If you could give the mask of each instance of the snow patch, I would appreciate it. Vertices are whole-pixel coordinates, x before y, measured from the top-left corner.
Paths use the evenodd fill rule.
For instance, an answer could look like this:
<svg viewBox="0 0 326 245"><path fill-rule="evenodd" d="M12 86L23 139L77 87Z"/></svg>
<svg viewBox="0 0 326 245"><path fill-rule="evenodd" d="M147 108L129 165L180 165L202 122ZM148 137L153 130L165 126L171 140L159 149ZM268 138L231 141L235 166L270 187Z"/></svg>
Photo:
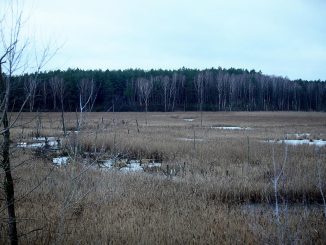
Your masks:
<svg viewBox="0 0 326 245"><path fill-rule="evenodd" d="M326 140L309 140L305 139L301 140L297 139L299 140L269 140L266 142L271 143L277 143L286 144L294 146L299 145L312 145L320 147L326 146Z"/></svg>
<svg viewBox="0 0 326 245"><path fill-rule="evenodd" d="M128 172L143 172L144 170L142 166L141 165L140 161L136 160L132 160L126 165L128 166L120 168L120 171L127 173Z"/></svg>
<svg viewBox="0 0 326 245"><path fill-rule="evenodd" d="M157 167L160 168L162 164L161 163L157 163L153 162L155 163L150 163L146 166L149 168L153 168Z"/></svg>
<svg viewBox="0 0 326 245"><path fill-rule="evenodd" d="M59 165L57 166L65 165L67 164L69 159L71 158L67 157L56 157L58 158L53 158L53 162L52 160L53 164Z"/></svg>
<svg viewBox="0 0 326 245"><path fill-rule="evenodd" d="M45 141L43 142L48 141L55 141L58 139L54 137L32 137L32 140L35 141Z"/></svg>
<svg viewBox="0 0 326 245"><path fill-rule="evenodd" d="M213 126L210 128L214 129L229 130L250 130L253 128L245 127L247 128L236 126Z"/></svg>
<svg viewBox="0 0 326 245"><path fill-rule="evenodd" d="M192 122L196 119L190 118L185 118L183 120L188 122Z"/></svg>
<svg viewBox="0 0 326 245"><path fill-rule="evenodd" d="M102 166L109 169L113 168L114 161L111 159L110 160L106 160L102 162Z"/></svg>
<svg viewBox="0 0 326 245"><path fill-rule="evenodd" d="M49 147L51 149L57 149L59 148L60 140L59 138L51 137L33 137L32 140L32 142L21 142L17 143L17 147L22 148L26 148L33 149Z"/></svg>
<svg viewBox="0 0 326 245"><path fill-rule="evenodd" d="M143 163L142 164L140 160L132 160L128 161L125 163L123 163L124 161L120 161L120 163L122 162L123 164L123 168L119 166L119 160L111 159L106 160L100 161L100 168L113 169L111 170L115 169L125 173L145 172L151 169L157 168L161 168L162 164L157 162Z"/></svg>
<svg viewBox="0 0 326 245"><path fill-rule="evenodd" d="M194 141L194 138L177 138L177 140L184 141ZM200 138L195 138L195 141L202 142L205 140Z"/></svg>
<svg viewBox="0 0 326 245"><path fill-rule="evenodd" d="M80 132L81 131L75 130L67 130L66 132L67 134L72 133L76 133L76 134Z"/></svg>

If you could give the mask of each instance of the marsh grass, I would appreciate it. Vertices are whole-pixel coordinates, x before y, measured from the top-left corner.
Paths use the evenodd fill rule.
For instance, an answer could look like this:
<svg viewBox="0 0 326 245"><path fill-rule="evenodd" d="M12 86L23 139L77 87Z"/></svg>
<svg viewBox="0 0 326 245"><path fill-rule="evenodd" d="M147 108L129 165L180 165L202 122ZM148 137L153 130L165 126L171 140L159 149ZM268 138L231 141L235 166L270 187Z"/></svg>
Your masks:
<svg viewBox="0 0 326 245"><path fill-rule="evenodd" d="M36 135L35 123L25 124L12 130L12 162L14 169L17 205L18 226L23 244L81 243L142 244L227 244L324 243L326 239L326 222L321 206L321 196L316 184L316 163L318 159L325 163L326 152L325 147L320 148L317 155L315 147L304 145L288 147L288 159L279 187L281 211L280 224L276 223L273 210L274 196L272 182L273 175L272 144L264 141L271 139L282 139L289 133L310 133L311 139L326 138L325 113L274 113L256 112L204 113L202 128L197 113L148 113L147 127L142 113L86 113L83 127L80 132L74 132L76 123L74 113L66 113L66 123L71 131L67 137L62 136L59 113L42 114L41 126L38 130L42 136L62 137L63 149L59 152L41 154L27 149L16 149L15 144ZM154 159L162 162L162 169L174 169L173 176L167 176L163 170L160 174L143 173L124 174L116 170L98 169L93 162L120 155L130 159ZM51 157L64 154L71 156L73 160L69 165L62 167L53 167ZM217 124L249 127L253 130L221 130L210 127ZM284 144L275 144L275 161L280 164L285 153ZM6 215L2 210L0 243L6 243ZM34 113L24 113L22 122L33 121ZM78 155L72 154L71 147L74 143L78 143ZM195 141L181 141L177 138L193 138L195 130ZM326 173L325 164L320 164L322 174ZM136 124L136 118L139 124L139 133ZM193 118L191 122L182 119ZM196 138L204 140L196 143ZM1 210L5 206L1 200Z"/></svg>

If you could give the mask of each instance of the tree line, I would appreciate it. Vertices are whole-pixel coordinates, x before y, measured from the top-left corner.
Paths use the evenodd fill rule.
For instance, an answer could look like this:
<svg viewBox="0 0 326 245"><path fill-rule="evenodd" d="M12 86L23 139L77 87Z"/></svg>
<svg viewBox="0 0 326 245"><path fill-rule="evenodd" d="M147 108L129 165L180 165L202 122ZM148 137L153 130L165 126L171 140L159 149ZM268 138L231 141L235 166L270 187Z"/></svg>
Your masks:
<svg viewBox="0 0 326 245"><path fill-rule="evenodd" d="M86 111L185 111L197 110L216 111L271 111L286 111L291 110L300 111L326 111L326 81L319 81L292 80L282 77L265 75L260 72L232 68L223 70L221 67L202 70L182 68L178 70L151 70L147 71L139 69L115 70L91 70L69 69L65 71L58 70L34 74L27 74L15 77L11 95L12 100L11 109L18 110L27 97L28 104L24 107L26 111L78 111L82 109ZM85 108L81 108L81 104L86 104Z"/></svg>

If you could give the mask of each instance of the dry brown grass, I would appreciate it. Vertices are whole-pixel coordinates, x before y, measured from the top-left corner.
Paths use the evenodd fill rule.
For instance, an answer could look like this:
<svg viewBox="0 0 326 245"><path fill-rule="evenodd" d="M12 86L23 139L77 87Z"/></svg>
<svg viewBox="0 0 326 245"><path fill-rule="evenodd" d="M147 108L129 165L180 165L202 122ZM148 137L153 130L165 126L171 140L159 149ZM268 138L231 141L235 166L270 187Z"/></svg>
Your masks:
<svg viewBox="0 0 326 245"><path fill-rule="evenodd" d="M148 113L148 125L145 125L144 113L85 113L86 122L79 134L71 133L63 142L65 153L72 154L73 143L78 142L80 153L68 167L52 167L50 154L13 148L12 165L27 161L13 170L16 180L17 211L19 220L19 230L21 234L36 230L20 238L23 243L59 243L166 244L225 244L324 243L326 239L326 221L319 206L321 197L316 185L316 160L321 159L323 177L326 172L326 147L322 147L317 154L313 146L288 146L288 157L280 187L280 202L288 204L288 208L281 211L281 223L277 225L273 210L274 197L271 178L273 177L272 144L263 141L270 139L281 139L292 133L310 133L309 139L326 139L326 114L305 112L254 112L204 113L204 126L200 127L199 113L174 113ZM90 163L95 156L83 153L95 151L102 153L95 155L102 160L118 153L130 158L152 158L163 161L163 171L168 166L177 170L176 176L170 178L162 174L150 174L146 173L124 174L118 171L101 170L84 164L86 155ZM21 121L22 125L12 130L13 146L22 139L36 134L35 118L39 118L38 114L24 113ZM42 136L62 136L59 113L41 114L41 126L38 130ZM279 165L283 160L285 148L282 144L274 144L275 160ZM5 210L1 212L1 244L6 242ZM211 126L234 126L249 127L253 129L235 131L215 129ZM75 130L76 121L74 113L66 113L68 129ZM195 147L193 140L185 141L184 138L193 139L195 131ZM192 122L184 121L188 118L196 119ZM248 159L248 137L249 141L249 164ZM139 124L139 134L137 129L136 120ZM5 207L2 200L0 209Z"/></svg>

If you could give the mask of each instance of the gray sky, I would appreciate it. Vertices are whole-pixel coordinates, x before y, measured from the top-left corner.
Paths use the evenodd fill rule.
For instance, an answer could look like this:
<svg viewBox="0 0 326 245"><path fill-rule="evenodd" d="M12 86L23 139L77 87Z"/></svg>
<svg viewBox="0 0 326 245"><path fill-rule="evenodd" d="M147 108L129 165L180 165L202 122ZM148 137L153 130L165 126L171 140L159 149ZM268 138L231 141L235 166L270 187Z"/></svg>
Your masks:
<svg viewBox="0 0 326 245"><path fill-rule="evenodd" d="M191 1L187 0L95 0L90 1L72 0L25 0L24 8L29 15L30 31L36 35L39 45L50 39L63 46L46 69L65 69L69 68L96 69L154 68L173 69L184 67L192 68L230 67L260 70L265 74L286 76L292 79L300 78L307 79L326 79L326 1L322 0L214 0Z"/></svg>

